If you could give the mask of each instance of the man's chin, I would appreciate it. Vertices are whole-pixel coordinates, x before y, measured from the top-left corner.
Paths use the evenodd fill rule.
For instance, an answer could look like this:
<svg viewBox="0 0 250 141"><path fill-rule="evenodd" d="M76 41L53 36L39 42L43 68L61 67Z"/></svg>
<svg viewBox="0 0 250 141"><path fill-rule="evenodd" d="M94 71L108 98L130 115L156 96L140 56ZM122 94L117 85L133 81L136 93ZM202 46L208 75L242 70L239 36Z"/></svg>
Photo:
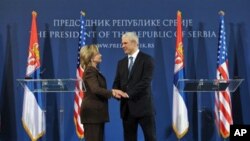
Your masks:
<svg viewBox="0 0 250 141"><path fill-rule="evenodd" d="M129 52L124 50L125 55L126 54L129 54Z"/></svg>

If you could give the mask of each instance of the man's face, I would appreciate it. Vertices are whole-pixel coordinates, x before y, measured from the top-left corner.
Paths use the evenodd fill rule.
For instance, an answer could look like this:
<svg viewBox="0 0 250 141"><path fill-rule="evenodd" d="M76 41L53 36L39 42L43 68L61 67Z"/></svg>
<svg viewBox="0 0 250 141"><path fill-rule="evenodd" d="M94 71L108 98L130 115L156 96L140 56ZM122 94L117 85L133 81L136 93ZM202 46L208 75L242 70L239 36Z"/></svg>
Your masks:
<svg viewBox="0 0 250 141"><path fill-rule="evenodd" d="M136 50L137 46L135 41L128 40L130 39L126 37L123 37L122 40L122 47L124 51L124 53L129 55L133 54Z"/></svg>

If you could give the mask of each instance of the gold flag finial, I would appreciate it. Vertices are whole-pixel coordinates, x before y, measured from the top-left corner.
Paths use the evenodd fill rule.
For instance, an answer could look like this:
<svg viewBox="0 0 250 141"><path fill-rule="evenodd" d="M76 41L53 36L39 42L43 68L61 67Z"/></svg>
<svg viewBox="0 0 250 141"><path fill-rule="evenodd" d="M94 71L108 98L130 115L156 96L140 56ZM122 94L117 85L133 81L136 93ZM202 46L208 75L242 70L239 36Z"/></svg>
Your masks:
<svg viewBox="0 0 250 141"><path fill-rule="evenodd" d="M37 12L36 11L32 11L32 15L37 16Z"/></svg>
<svg viewBox="0 0 250 141"><path fill-rule="evenodd" d="M224 16L225 14L225 12L221 10L220 12L219 10L219 15Z"/></svg>
<svg viewBox="0 0 250 141"><path fill-rule="evenodd" d="M181 11L179 9L177 12L178 15L181 15Z"/></svg>
<svg viewBox="0 0 250 141"><path fill-rule="evenodd" d="M81 13L80 11L81 15L85 16L85 12L81 11Z"/></svg>

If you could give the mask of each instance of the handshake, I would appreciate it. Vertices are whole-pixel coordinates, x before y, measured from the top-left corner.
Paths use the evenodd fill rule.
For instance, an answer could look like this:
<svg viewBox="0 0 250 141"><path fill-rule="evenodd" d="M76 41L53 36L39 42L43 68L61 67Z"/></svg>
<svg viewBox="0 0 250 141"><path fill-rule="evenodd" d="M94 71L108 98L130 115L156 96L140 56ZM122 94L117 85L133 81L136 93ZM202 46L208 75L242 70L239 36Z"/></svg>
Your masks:
<svg viewBox="0 0 250 141"><path fill-rule="evenodd" d="M112 93L113 97L114 97L118 99L125 98L129 98L128 94L120 90L116 89L112 89Z"/></svg>

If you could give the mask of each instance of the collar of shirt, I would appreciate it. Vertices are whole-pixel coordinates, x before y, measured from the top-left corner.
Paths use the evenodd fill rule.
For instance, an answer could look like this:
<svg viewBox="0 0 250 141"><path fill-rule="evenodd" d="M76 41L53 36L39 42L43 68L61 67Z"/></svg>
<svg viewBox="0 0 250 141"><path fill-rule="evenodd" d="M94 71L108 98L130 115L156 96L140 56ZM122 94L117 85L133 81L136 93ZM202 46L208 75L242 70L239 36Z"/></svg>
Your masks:
<svg viewBox="0 0 250 141"><path fill-rule="evenodd" d="M138 50L131 55L128 55L128 59L130 57L133 57L133 62L134 62L139 52L139 49L136 49Z"/></svg>

